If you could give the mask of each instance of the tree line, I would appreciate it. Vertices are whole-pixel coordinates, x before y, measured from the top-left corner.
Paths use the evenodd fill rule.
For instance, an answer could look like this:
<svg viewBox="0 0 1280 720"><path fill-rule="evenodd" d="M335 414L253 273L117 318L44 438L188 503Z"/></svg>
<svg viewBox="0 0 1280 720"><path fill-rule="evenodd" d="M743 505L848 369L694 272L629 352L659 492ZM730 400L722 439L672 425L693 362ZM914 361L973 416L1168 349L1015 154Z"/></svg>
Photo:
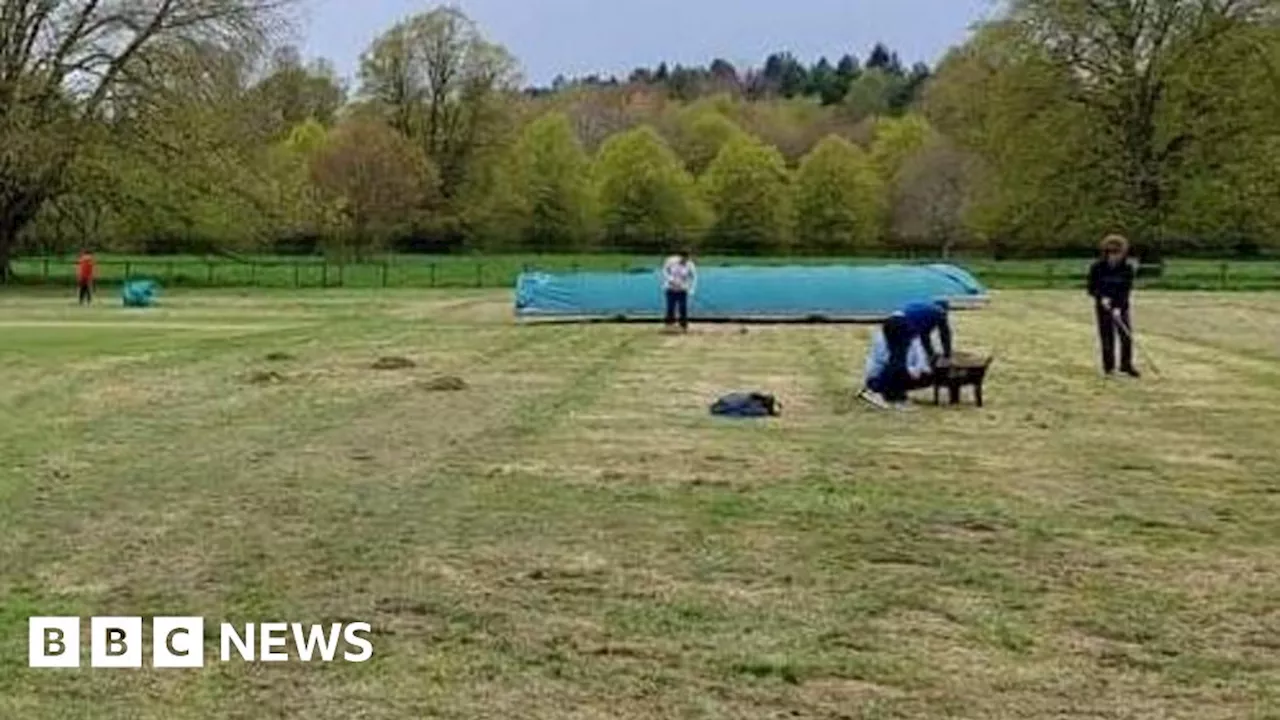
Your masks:
<svg viewBox="0 0 1280 720"><path fill-rule="evenodd" d="M579 78L556 77L549 87L534 87L526 91L530 96L539 97L583 87L617 87L624 84L636 87L656 87L664 89L670 97L688 102L710 95L726 93L754 101L774 97L815 99L826 107L848 102L854 115L898 114L910 107L932 72L926 63L917 63L907 70L898 55L883 43L876 43L870 51L864 65L855 54L844 54L834 62L823 56L808 66L789 52L771 53L761 67L741 71L731 62L722 58L713 59L708 65L691 67L663 62L652 68L635 68L624 82L616 76L591 75Z"/></svg>
<svg viewBox="0 0 1280 720"><path fill-rule="evenodd" d="M877 44L862 62L854 55L805 62L781 51L756 68L739 69L721 58L697 67L661 64L619 77L558 78L548 87L523 87L517 60L456 7L439 6L390 26L366 51L350 87L325 60L308 60L273 41L287 20L280 0L186 0L125 4L53 0L49 3L7 4L0 16L0 274L13 253L66 252L84 244L116 250L317 252L360 257L385 250L592 251L659 252L678 246L737 253L869 254L983 252L1020 256L1086 252L1104 232L1126 232L1149 253L1255 254L1280 248L1280 0L1015 0L936 65L906 67L891 49Z"/></svg>

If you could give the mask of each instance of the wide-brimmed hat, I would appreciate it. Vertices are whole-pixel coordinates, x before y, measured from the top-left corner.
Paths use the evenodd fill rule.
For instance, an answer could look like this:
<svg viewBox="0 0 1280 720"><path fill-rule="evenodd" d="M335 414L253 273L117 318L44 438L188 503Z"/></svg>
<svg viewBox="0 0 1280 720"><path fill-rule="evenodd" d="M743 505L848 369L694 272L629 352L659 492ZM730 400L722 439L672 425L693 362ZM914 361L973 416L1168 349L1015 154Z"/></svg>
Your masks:
<svg viewBox="0 0 1280 720"><path fill-rule="evenodd" d="M1126 237L1116 234L1105 236L1100 245L1102 252L1106 253L1115 252L1126 253L1129 248L1129 243Z"/></svg>

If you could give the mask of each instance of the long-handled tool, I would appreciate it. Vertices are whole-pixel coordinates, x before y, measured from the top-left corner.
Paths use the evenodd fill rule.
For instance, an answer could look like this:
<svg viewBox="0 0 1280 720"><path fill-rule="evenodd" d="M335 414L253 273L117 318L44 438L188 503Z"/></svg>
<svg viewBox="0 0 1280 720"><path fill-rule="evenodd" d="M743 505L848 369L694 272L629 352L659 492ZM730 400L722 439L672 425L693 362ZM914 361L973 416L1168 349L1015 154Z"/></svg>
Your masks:
<svg viewBox="0 0 1280 720"><path fill-rule="evenodd" d="M1149 353L1146 352L1144 344L1139 344L1127 323L1125 323L1118 309L1112 309L1112 314L1114 321L1131 343L1138 351L1141 355L1145 364L1149 367L1157 378L1161 378L1161 373Z"/></svg>

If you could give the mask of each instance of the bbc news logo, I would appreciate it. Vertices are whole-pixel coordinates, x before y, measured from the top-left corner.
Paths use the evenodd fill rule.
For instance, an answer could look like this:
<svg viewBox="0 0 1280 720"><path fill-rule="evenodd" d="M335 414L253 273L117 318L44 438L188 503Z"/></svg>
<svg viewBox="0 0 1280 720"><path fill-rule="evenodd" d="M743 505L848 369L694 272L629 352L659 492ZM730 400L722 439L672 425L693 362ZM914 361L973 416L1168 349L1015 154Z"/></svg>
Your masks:
<svg viewBox="0 0 1280 720"><path fill-rule="evenodd" d="M371 626L367 623L305 625L297 623L251 623L240 626L224 623L219 628L219 658L221 662L288 662L295 659L289 652L291 643L298 661L348 662L362 663L372 659ZM202 668L206 664L205 621L200 617L156 617L151 619L150 665L156 668ZM142 668L144 659L144 619L140 617L91 617L89 625L90 666L97 668ZM81 617L30 617L29 622L29 666L35 668L77 668L81 666Z"/></svg>

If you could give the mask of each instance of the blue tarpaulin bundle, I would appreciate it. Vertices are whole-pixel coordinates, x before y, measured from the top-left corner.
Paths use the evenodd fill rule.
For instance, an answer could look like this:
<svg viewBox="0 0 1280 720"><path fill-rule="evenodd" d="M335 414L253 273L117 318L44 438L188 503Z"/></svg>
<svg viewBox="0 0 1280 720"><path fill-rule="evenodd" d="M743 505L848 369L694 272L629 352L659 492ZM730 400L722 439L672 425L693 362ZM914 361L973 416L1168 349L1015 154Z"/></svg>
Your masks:
<svg viewBox="0 0 1280 720"><path fill-rule="evenodd" d="M126 282L122 290L123 303L125 307L149 307L153 305L158 291L158 285L154 281L144 280Z"/></svg>
<svg viewBox="0 0 1280 720"><path fill-rule="evenodd" d="M910 302L946 299L958 308L981 305L987 301L987 289L968 272L951 264L924 265L739 267L700 268L696 293L690 300L689 315L695 321L776 321L799 320L826 321L878 321ZM522 319L559 319L656 320L666 315L659 269L636 272L553 274L537 272L523 273L516 283L515 313Z"/></svg>

